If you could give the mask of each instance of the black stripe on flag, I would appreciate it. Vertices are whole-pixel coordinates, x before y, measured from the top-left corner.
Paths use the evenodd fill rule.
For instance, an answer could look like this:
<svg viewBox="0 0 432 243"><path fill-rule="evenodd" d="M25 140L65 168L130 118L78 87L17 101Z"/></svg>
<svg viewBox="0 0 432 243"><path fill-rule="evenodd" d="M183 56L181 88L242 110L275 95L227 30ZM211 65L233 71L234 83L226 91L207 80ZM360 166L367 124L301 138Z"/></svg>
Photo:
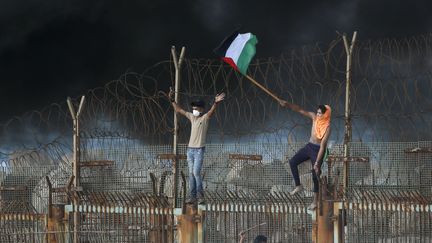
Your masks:
<svg viewBox="0 0 432 243"><path fill-rule="evenodd" d="M237 30L223 40L218 47L217 47L213 50L215 54L219 56L220 57L225 57L227 49L229 48L231 44L237 36L239 33L239 31Z"/></svg>

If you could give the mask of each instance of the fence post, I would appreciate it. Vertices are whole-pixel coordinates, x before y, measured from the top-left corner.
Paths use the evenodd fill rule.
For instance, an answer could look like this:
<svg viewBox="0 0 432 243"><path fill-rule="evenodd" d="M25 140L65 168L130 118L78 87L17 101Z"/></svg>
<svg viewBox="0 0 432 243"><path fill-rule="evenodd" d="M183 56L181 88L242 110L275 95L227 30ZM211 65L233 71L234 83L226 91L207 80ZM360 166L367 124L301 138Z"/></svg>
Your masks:
<svg viewBox="0 0 432 243"><path fill-rule="evenodd" d="M346 55L346 76L345 109L345 123L344 146L344 152L343 187L344 189L343 198L344 202L345 200L346 191L348 187L349 167L348 156L349 158L349 144L352 140L351 108L350 103L350 95L352 75L352 59L353 51L357 36L357 31L354 31L352 39L350 45L345 34L343 35L343 39ZM345 216L343 213L342 217L338 217L334 222L334 229L336 229L334 233L334 242L340 243L345 241L344 227L340 225L344 225L343 222L339 222L340 220L344 221ZM341 205L336 201L334 206L337 207ZM342 206L341 211L344 212L345 206L343 203ZM341 232L336 232L340 230Z"/></svg>
<svg viewBox="0 0 432 243"><path fill-rule="evenodd" d="M76 113L70 97L67 98L67 102L71 116L73 120L73 177L74 175L73 182L74 190L78 190L80 183L80 141L79 118L82 111L85 99L85 96L82 96L80 102L77 113ZM74 225L73 242L78 243L79 241L78 231L79 223L79 213L77 209L74 213ZM73 204L76 205L79 203L77 198L74 198Z"/></svg>
<svg viewBox="0 0 432 243"><path fill-rule="evenodd" d="M183 243L183 242L192 243L201 243L205 242L204 239L204 229L205 225L204 221L205 211L202 205L197 207L193 206L187 206L185 212L180 209L176 209L175 215L176 215L178 223L177 225L178 233L177 237L177 241Z"/></svg>
<svg viewBox="0 0 432 243"><path fill-rule="evenodd" d="M352 74L352 54L357 35L357 31L355 31L351 42L350 46L348 46L348 41L346 36L344 33L343 38L344 44L347 57L346 68L346 81L345 104L345 124L344 145L344 158L347 158L349 155L349 144L352 138L351 116L350 103L350 94ZM344 190L346 190L348 183L349 163L345 159L344 164Z"/></svg>
<svg viewBox="0 0 432 243"><path fill-rule="evenodd" d="M178 206L177 198L178 198L178 161L177 157L178 153L177 149L178 147L178 116L176 112L174 112L174 121L173 144L173 153L175 157L173 161L173 176L174 180L173 185L173 204L175 208ZM178 103L178 95L180 84L180 72L182 63L183 63L185 51L185 46L182 47L179 59L177 57L175 46L172 46L171 51L172 56L175 69L175 96L174 98L176 103Z"/></svg>
<svg viewBox="0 0 432 243"><path fill-rule="evenodd" d="M205 242L204 238L205 232L205 222L204 224L205 215L206 211L204 209L206 208L203 206L198 206L198 217L196 221L197 223L197 242L199 243L203 243Z"/></svg>
<svg viewBox="0 0 432 243"><path fill-rule="evenodd" d="M323 177L320 181L319 201L318 208L313 212L312 217L313 224L312 227L312 243L321 243L336 242L333 237L334 227L332 223L333 218L331 216L333 211L334 203L334 195L330 194L328 189L329 185L326 177Z"/></svg>

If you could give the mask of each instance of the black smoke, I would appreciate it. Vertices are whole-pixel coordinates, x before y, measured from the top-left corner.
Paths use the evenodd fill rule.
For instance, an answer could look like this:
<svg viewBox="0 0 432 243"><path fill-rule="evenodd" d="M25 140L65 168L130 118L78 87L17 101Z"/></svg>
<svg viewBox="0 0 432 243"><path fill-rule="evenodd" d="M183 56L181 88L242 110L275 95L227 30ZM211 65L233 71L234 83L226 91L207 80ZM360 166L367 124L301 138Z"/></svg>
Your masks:
<svg viewBox="0 0 432 243"><path fill-rule="evenodd" d="M294 1L235 1L223 0L155 1L131 0L125 1L105 0L79 0L73 1L55 0L36 0L14 1L0 1L0 77L2 85L0 96L1 110L0 120L7 120L12 116L19 115L28 110L39 109L50 103L62 101L68 96L77 96L84 93L88 89L100 86L128 71L141 72L151 65L159 61L169 59L171 45L187 46L187 57L213 57L212 50L226 34L240 26L241 30L254 32L258 36L259 42L257 56L263 57L276 55L293 47L319 42L327 43L335 37L336 31L345 32L359 31L359 39L372 39L388 37L401 38L430 32L432 24L431 2L427 1L368 0Z"/></svg>

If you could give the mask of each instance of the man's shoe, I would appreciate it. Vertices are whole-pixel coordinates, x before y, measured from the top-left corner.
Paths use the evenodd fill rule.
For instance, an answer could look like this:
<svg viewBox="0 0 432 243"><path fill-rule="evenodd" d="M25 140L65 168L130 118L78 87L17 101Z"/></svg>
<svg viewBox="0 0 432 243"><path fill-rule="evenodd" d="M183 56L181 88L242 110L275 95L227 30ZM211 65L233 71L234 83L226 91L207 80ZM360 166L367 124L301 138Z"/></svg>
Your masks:
<svg viewBox="0 0 432 243"><path fill-rule="evenodd" d="M201 198L198 198L198 204L202 205L206 204L205 200L202 196Z"/></svg>
<svg viewBox="0 0 432 243"><path fill-rule="evenodd" d="M205 204L204 196L204 192L198 192L198 204Z"/></svg>
<svg viewBox="0 0 432 243"><path fill-rule="evenodd" d="M186 200L186 204L195 204L197 200L195 199L197 198L193 198L191 197Z"/></svg>
<svg viewBox="0 0 432 243"><path fill-rule="evenodd" d="M298 193L303 191L304 190L302 185L298 185L300 186L296 186L294 190L290 192L291 197L292 196Z"/></svg>

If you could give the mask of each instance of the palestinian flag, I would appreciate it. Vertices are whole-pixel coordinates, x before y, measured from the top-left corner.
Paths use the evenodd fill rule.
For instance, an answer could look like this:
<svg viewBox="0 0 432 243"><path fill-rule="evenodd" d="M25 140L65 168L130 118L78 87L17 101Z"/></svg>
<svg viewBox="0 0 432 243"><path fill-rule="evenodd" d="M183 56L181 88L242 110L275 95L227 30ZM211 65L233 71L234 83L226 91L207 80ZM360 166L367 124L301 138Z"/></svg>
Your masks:
<svg viewBox="0 0 432 243"><path fill-rule="evenodd" d="M236 30L233 34L224 39L224 40L214 51L218 56L222 57L222 60L227 63L231 66L236 70L245 75L249 64L256 52L255 46L258 42L256 36L251 33L247 33L241 34Z"/></svg>

